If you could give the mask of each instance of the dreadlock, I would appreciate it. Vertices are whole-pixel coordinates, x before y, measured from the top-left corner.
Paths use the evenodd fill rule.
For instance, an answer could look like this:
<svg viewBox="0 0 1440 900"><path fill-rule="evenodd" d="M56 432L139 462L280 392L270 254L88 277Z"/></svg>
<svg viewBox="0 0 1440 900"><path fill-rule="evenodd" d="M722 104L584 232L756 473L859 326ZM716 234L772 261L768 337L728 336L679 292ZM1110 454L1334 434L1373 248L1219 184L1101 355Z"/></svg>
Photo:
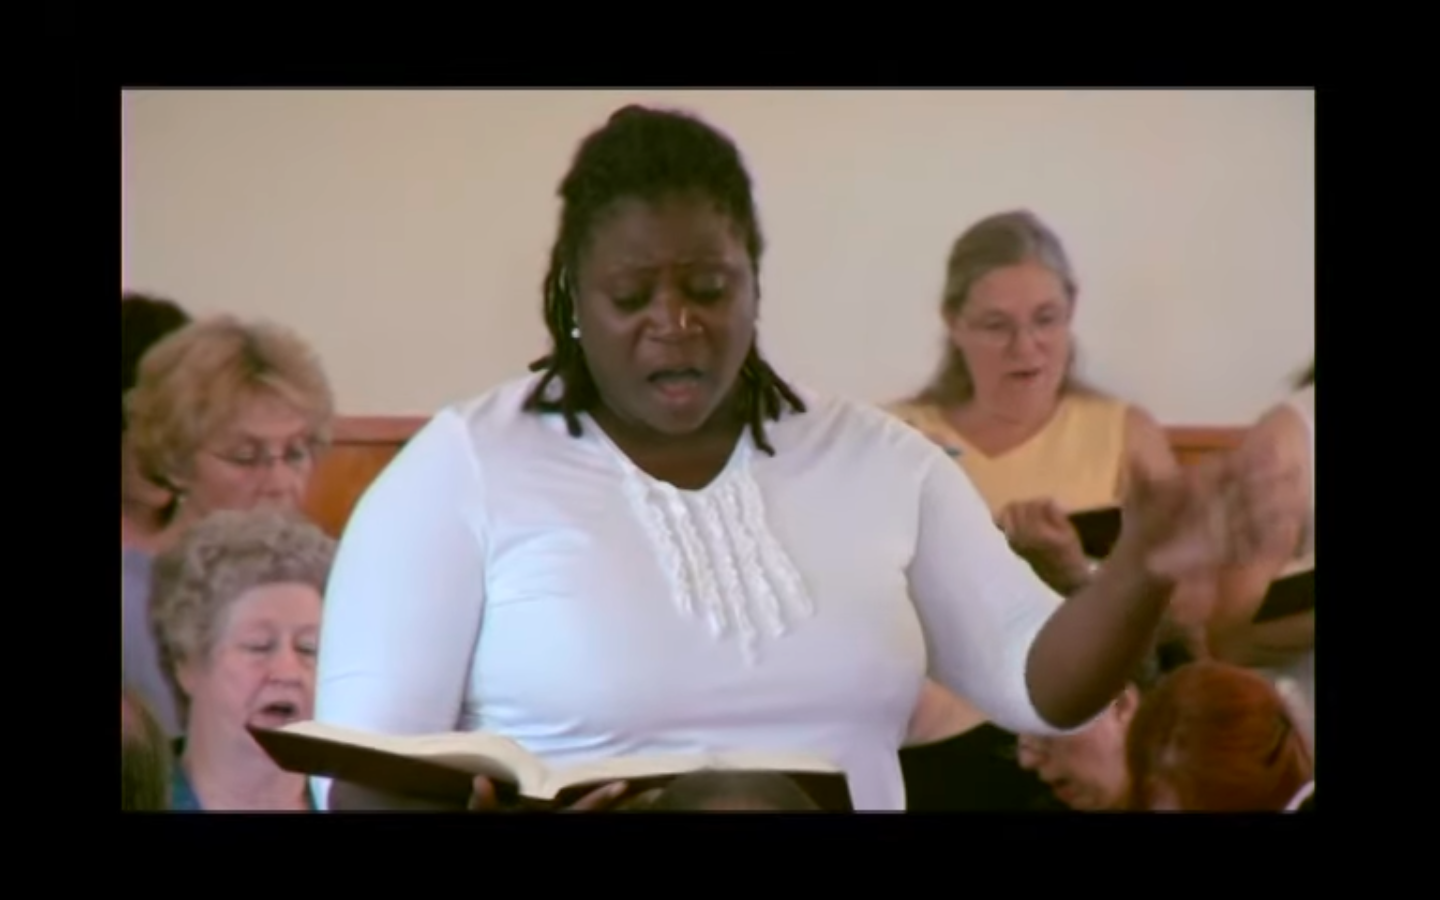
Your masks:
<svg viewBox="0 0 1440 900"><path fill-rule="evenodd" d="M606 125L585 139L558 191L563 203L559 230L543 285L543 317L552 341L552 353L531 364L530 371L545 373L525 401L525 410L562 414L572 437L582 434L579 414L594 407L599 395L578 340L571 335L576 313L575 264L597 218L620 198L635 198L650 201L675 193L700 193L714 201L742 230L758 288L763 241L748 173L733 142L694 116L630 105L612 114ZM780 419L786 408L804 413L806 407L795 391L778 376L752 343L742 367L740 403L756 445L771 456L775 452L765 436L764 421ZM548 395L552 383L560 383L559 396Z"/></svg>

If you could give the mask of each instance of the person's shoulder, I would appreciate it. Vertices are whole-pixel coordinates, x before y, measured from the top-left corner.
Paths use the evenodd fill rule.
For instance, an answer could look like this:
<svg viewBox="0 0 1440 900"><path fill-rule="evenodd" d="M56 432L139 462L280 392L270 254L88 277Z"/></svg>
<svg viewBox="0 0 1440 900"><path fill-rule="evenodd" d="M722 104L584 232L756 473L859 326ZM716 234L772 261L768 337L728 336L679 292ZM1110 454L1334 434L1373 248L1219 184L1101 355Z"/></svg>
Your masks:
<svg viewBox="0 0 1440 900"><path fill-rule="evenodd" d="M806 404L806 412L793 418L801 427L834 429L838 428L857 433L882 432L895 426L897 417L887 407L862 401L839 394L818 391L807 387L797 388L797 393Z"/></svg>
<svg viewBox="0 0 1440 900"><path fill-rule="evenodd" d="M940 453L939 449L910 422L896 413L893 405L882 405L840 395L804 390L800 395L807 405L807 411L790 419L791 427L806 434L828 449L848 448L858 453L883 454L872 457L872 461L888 458L898 458L907 464L927 459Z"/></svg>
<svg viewBox="0 0 1440 900"><path fill-rule="evenodd" d="M388 466L375 478L366 494L367 501L371 496L385 496L408 504L418 492L424 494L432 489L443 492L451 490L450 485L468 480L488 466L513 457L522 458L535 449L524 440L524 427L534 427L540 416L524 411L525 401L536 379L527 377L508 380L472 397L443 406L411 436Z"/></svg>
<svg viewBox="0 0 1440 900"><path fill-rule="evenodd" d="M1137 403L1111 399L1107 410L1120 419L1125 443L1131 452L1148 458L1173 456L1173 452L1167 431L1149 409Z"/></svg>
<svg viewBox="0 0 1440 900"><path fill-rule="evenodd" d="M940 414L940 409L937 404L914 398L888 401L880 404L880 408L888 414L912 425L918 425Z"/></svg>
<svg viewBox="0 0 1440 900"><path fill-rule="evenodd" d="M1076 414L1090 416L1111 418L1122 417L1128 419L1133 416L1149 417L1149 413L1144 408L1133 402L1101 390L1084 385L1077 385L1066 390L1062 399L1062 405Z"/></svg>
<svg viewBox="0 0 1440 900"><path fill-rule="evenodd" d="M478 394L452 403L442 408L435 418L451 417L460 421L470 428L483 430L508 427L526 415L525 404L540 379L539 375L530 374L509 379Z"/></svg>
<svg viewBox="0 0 1440 900"><path fill-rule="evenodd" d="M536 427L541 416L526 410L526 403L540 378L536 374L509 379L482 392L443 406L416 432L410 443L425 446L461 442L467 452L476 453L482 448L504 448L516 435L517 430Z"/></svg>
<svg viewBox="0 0 1440 900"><path fill-rule="evenodd" d="M1064 420L1059 426L1070 434L1081 436L1097 448L1102 439L1117 452L1157 461L1170 455L1168 439L1158 421L1143 405L1080 383L1068 388L1061 399L1059 417Z"/></svg>
<svg viewBox="0 0 1440 900"><path fill-rule="evenodd" d="M122 548L122 582L125 587L130 589L143 590L148 587L154 559L153 554L146 550L138 548Z"/></svg>
<svg viewBox="0 0 1440 900"><path fill-rule="evenodd" d="M169 810L175 812L200 812L204 811L180 762L184 752L185 742L183 736L173 739L171 747L171 762L170 771L171 777Z"/></svg>

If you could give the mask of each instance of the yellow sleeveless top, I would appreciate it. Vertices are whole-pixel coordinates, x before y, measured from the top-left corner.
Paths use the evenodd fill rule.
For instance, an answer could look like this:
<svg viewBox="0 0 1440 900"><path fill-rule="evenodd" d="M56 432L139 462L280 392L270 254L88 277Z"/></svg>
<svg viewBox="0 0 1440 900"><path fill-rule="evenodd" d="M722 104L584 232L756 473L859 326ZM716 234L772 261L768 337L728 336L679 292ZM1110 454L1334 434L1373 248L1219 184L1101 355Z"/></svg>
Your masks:
<svg viewBox="0 0 1440 900"><path fill-rule="evenodd" d="M1012 503L1051 498L1071 513L1120 503L1126 457L1126 418L1128 405L1121 400L1085 393L1065 394L1048 424L1022 444L993 458L979 451L952 427L938 406L905 402L889 408L892 413L946 449L964 469L992 511L996 513Z"/></svg>

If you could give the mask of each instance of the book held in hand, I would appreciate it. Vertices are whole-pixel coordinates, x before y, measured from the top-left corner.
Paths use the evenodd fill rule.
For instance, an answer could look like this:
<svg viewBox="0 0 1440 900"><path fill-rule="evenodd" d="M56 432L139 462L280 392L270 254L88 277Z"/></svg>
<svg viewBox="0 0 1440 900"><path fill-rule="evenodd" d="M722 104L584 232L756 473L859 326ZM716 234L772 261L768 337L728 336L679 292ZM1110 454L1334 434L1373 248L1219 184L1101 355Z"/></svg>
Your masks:
<svg viewBox="0 0 1440 900"><path fill-rule="evenodd" d="M1118 541L1121 532L1122 518L1121 507L1112 506L1081 511L1070 514L1068 518L1078 534L1086 557L1093 560L1102 560L1108 557Z"/></svg>
<svg viewBox="0 0 1440 900"><path fill-rule="evenodd" d="M513 796L521 807L536 809L564 808L596 789L619 780L628 783L627 797L662 787L679 775L706 769L769 771L789 776L825 811L853 811L845 772L822 757L805 753L741 752L691 755L621 757L572 766L552 767L514 741L503 736L481 732L409 736L378 735L307 721L275 729L250 728L250 733L276 764L286 771L341 780L378 791L463 805L471 794L473 777L482 775L493 779L502 798Z"/></svg>
<svg viewBox="0 0 1440 900"><path fill-rule="evenodd" d="M1253 620L1256 624L1276 620L1312 610L1315 606L1314 569L1312 560L1305 568L1292 567L1271 583Z"/></svg>

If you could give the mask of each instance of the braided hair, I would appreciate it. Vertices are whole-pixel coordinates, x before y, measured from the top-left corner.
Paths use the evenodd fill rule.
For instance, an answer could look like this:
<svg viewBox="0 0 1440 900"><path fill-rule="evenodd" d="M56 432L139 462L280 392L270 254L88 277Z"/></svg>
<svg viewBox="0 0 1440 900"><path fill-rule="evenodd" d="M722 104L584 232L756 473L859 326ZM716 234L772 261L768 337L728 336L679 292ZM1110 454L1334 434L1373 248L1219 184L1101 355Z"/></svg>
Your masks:
<svg viewBox="0 0 1440 900"><path fill-rule="evenodd" d="M527 411L562 414L572 437L581 435L579 414L593 408L600 397L578 339L571 334L576 314L575 272L580 253L599 217L618 200L629 198L653 201L674 193L699 193L713 201L742 231L758 289L760 259L764 246L749 177L736 146L725 136L693 116L632 105L613 113L606 125L584 139L558 192L563 202L559 230L543 285L543 317L552 341L552 352L530 365L531 372L545 372L524 403ZM805 412L803 400L775 372L752 343L742 367L740 402L756 445L771 456L775 452L765 436L764 421L779 419L787 407L796 412ZM559 381L559 396L550 396L550 386Z"/></svg>

